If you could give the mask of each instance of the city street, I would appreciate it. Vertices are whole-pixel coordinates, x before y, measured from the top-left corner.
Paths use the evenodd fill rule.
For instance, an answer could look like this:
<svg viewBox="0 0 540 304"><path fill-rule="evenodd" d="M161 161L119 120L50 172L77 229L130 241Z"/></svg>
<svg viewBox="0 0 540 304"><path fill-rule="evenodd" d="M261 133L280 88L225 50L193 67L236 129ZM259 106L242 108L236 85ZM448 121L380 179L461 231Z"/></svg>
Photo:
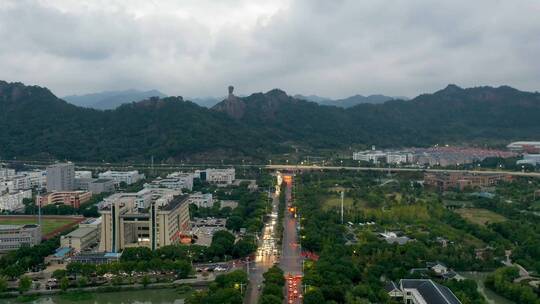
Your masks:
<svg viewBox="0 0 540 304"><path fill-rule="evenodd" d="M286 299L286 303L302 303L301 287L302 265L301 250L299 242L298 244L297 220L290 212L286 211L284 218L284 227L282 247L282 255L280 261L280 267L284 272L287 279L287 287L285 291ZM287 210L292 198L292 186L293 180L291 178L287 185L286 190Z"/></svg>
<svg viewBox="0 0 540 304"><path fill-rule="evenodd" d="M248 263L249 281L248 288L246 292L245 303L250 304L256 304L260 295L263 282L263 274L277 261L278 249L275 236L275 233L277 225L277 216L279 195L276 193L272 195L272 211L269 216L269 218L265 224L262 236L259 240L258 248L255 256L255 260Z"/></svg>

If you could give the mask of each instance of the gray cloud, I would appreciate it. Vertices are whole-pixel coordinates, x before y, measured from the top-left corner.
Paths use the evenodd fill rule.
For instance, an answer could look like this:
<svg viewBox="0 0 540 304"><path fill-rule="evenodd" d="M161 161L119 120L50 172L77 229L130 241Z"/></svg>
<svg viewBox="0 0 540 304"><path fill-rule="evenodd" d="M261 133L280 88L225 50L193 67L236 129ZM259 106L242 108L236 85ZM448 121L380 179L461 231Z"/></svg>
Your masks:
<svg viewBox="0 0 540 304"><path fill-rule="evenodd" d="M247 0L214 1L208 0L164 1L120 0L4 0L0 6L0 79L47 86L59 95L125 88L155 88L174 95L194 96L223 95L227 84L234 84L240 94L280 87L291 93L317 94L338 97L359 93L363 94L378 93L412 96L438 89L451 82L464 86L508 84L524 90L537 90L540 86L540 18L540 4L534 0L512 1L480 0L476 1L378 0L359 1L291 0L270 1Z"/></svg>

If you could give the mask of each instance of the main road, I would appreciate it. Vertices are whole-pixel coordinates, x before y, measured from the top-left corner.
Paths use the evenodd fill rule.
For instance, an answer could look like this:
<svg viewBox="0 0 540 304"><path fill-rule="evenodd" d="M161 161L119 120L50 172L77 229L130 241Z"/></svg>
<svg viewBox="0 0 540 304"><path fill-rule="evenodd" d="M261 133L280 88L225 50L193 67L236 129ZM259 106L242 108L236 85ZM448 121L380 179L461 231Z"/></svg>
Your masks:
<svg viewBox="0 0 540 304"><path fill-rule="evenodd" d="M280 267L284 272L287 279L285 292L286 303L302 303L301 292L302 264L301 249L298 237L298 221L289 211L285 211L283 222L284 227L283 231L282 252L280 263ZM292 202L292 191L293 177L286 182L286 194L287 210Z"/></svg>
<svg viewBox="0 0 540 304"><path fill-rule="evenodd" d="M403 172L456 172L482 174L505 174L513 176L535 177L540 179L540 172L530 172L497 170L485 170L487 169L473 170L443 169L433 169L402 167L397 168L371 167L335 166L303 165L276 165L254 164L229 164L225 165L212 163L201 164L187 163L158 164L152 165L148 163L115 163L93 162L78 162L75 164L77 169L108 170L112 169L121 170L149 170L161 171L186 170L200 168L217 167L255 168L273 170L297 170L301 171L320 170L336 170L359 171ZM43 168L54 162L51 161L19 160L0 160L0 161L21 163L30 167Z"/></svg>
<svg viewBox="0 0 540 304"><path fill-rule="evenodd" d="M276 193L270 194L272 199L272 210L265 224L262 235L258 242L258 246L254 261L249 261L247 264L249 276L249 281L244 302L248 304L257 304L260 296L264 273L277 262L278 249L276 239L277 221L278 214L279 194L277 191Z"/></svg>
<svg viewBox="0 0 540 304"><path fill-rule="evenodd" d="M435 169L413 168L407 168L401 167L397 168L387 167L389 168L377 167L362 167L340 166L322 166L314 165L310 166L306 165L266 165L264 167L270 170L304 171L323 170L333 170L362 171L398 172L435 172L433 173L442 172L455 172L490 175L491 174L505 174L513 176L535 177L540 178L540 173L538 172L502 171L504 170L468 170L446 169Z"/></svg>

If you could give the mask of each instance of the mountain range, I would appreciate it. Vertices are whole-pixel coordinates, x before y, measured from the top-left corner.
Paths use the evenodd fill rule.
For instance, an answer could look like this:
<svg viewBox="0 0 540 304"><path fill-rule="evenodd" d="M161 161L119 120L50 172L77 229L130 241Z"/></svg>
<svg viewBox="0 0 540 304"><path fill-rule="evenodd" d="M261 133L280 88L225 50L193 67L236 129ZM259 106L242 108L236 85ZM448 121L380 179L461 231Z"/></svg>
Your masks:
<svg viewBox="0 0 540 304"><path fill-rule="evenodd" d="M230 96L210 109L202 107L181 97L152 97L143 101L124 104L113 110L103 111L75 106L57 97L46 88L0 81L0 158L49 158L92 161L148 160L152 155L157 160L202 159L216 159L228 157L243 157L262 159L271 154L288 152L298 148L307 150L332 149L376 145L382 147L425 146L439 143L458 144L501 144L516 140L538 140L540 130L540 94L520 91L507 86L464 88L452 85L431 94L423 94L410 100L391 100L381 104L361 104L348 108L321 105L293 97L278 89L263 93L255 93L245 97Z"/></svg>
<svg viewBox="0 0 540 304"><path fill-rule="evenodd" d="M368 104L380 104L392 100L398 99L403 100L407 100L407 97L392 97L378 94L374 95L365 96L361 95L354 95L346 98L340 99L333 99L325 97L321 97L316 95L308 95L306 96L298 94L293 96L298 99L315 102L321 105L335 106L340 107L347 108L355 106L355 105L367 103Z"/></svg>
<svg viewBox="0 0 540 304"><path fill-rule="evenodd" d="M61 98L72 104L83 107L104 110L114 109L123 104L140 101L152 97L167 97L164 93L154 89L152 90L144 91L133 89L119 91L108 91L78 95L69 95ZM298 99L315 102L321 105L326 105L347 108L364 103L377 104L396 99L401 99L406 100L406 97L391 97L383 95L368 95L370 96L356 95L341 99L332 99L315 95L302 95L298 94L293 96ZM224 97L213 97L197 97L187 98L191 101L203 107L210 108L224 99Z"/></svg>
<svg viewBox="0 0 540 304"><path fill-rule="evenodd" d="M140 101L152 97L165 97L166 95L156 90L143 91L134 89L128 89L130 90L116 91L108 91L79 95L71 95L63 97L64 100L75 105L83 107L103 110L114 109L122 104Z"/></svg>

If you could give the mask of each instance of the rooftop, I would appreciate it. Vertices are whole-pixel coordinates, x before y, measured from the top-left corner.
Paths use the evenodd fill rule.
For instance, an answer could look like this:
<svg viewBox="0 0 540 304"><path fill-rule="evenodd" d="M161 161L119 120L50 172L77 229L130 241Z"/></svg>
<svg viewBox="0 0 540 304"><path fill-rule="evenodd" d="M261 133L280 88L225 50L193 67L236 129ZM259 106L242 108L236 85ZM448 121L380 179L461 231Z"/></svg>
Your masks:
<svg viewBox="0 0 540 304"><path fill-rule="evenodd" d="M179 196L175 196L169 203L159 209L165 211L170 211L176 209L179 205L183 203L187 203L189 196L190 195L177 195Z"/></svg>
<svg viewBox="0 0 540 304"><path fill-rule="evenodd" d="M54 254L55 257L62 258L66 256L71 250L71 248L65 247L60 247L62 248L58 248Z"/></svg>
<svg viewBox="0 0 540 304"><path fill-rule="evenodd" d="M462 304L452 292L451 290L444 286L434 282L428 279L400 279L400 285L402 289L414 289L418 291L418 292L427 303L434 304Z"/></svg>
<svg viewBox="0 0 540 304"><path fill-rule="evenodd" d="M25 229L32 229L37 228L40 226L36 224L14 225L10 224L9 224L7 225L0 225L0 230L6 230Z"/></svg>
<svg viewBox="0 0 540 304"><path fill-rule="evenodd" d="M92 182L93 183L104 183L109 182L114 180L110 179L107 179L101 178L99 179L98 179Z"/></svg>
<svg viewBox="0 0 540 304"><path fill-rule="evenodd" d="M95 230L96 228L87 227L83 227L75 230L66 235L65 237L69 237L80 238L85 236L91 233L95 232Z"/></svg>

